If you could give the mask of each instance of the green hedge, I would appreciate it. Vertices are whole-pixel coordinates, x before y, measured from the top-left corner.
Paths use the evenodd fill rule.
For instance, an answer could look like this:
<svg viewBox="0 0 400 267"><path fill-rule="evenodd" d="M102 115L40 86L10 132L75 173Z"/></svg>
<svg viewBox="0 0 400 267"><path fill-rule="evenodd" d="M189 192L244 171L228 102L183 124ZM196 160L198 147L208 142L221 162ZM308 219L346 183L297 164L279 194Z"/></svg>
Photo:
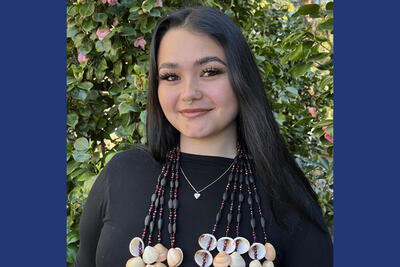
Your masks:
<svg viewBox="0 0 400 267"><path fill-rule="evenodd" d="M148 62L151 34L158 18L167 12L182 7L182 1L90 0L67 1L67 195L67 266L73 266L79 242L78 225L83 206L93 183L99 173L112 156L136 143L147 143L145 130ZM333 3L303 6L297 9L288 1L197 1L201 4L217 7L234 20L242 29L253 51L264 80L267 95L273 104L274 114L289 148L313 185L318 195L327 224L332 232L333 212L333 165L332 161L333 147L333 50L331 46L333 30ZM314 27L303 22L304 14L316 21Z"/></svg>

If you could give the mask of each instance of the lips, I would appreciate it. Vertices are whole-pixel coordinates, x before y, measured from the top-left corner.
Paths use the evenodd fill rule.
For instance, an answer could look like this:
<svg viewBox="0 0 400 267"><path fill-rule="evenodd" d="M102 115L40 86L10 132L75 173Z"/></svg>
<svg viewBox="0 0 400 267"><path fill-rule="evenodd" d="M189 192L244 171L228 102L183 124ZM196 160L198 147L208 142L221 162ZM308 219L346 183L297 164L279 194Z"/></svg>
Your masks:
<svg viewBox="0 0 400 267"><path fill-rule="evenodd" d="M213 109L204 109L198 108L196 109L184 109L179 112L185 117L188 118L193 118L201 116L207 113Z"/></svg>

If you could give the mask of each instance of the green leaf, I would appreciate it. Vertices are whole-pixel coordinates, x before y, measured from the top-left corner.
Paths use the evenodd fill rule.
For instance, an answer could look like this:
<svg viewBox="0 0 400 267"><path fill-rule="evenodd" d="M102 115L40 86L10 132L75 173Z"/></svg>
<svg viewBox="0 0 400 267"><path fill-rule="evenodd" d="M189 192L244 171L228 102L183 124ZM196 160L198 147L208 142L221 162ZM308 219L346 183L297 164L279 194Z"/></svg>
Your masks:
<svg viewBox="0 0 400 267"><path fill-rule="evenodd" d="M67 236L67 245L77 242L79 239L79 233L76 231L72 231L68 233Z"/></svg>
<svg viewBox="0 0 400 267"><path fill-rule="evenodd" d="M97 52L104 52L105 50L101 41L97 41L95 44L95 48Z"/></svg>
<svg viewBox="0 0 400 267"><path fill-rule="evenodd" d="M67 165L67 175L71 174L79 165L81 163L71 160L73 161L68 162Z"/></svg>
<svg viewBox="0 0 400 267"><path fill-rule="evenodd" d="M286 91L287 91L291 94L295 96L299 96L298 91L299 90L293 87L289 86L290 87L286 87Z"/></svg>
<svg viewBox="0 0 400 267"><path fill-rule="evenodd" d="M285 57L284 55L280 61L281 66L284 66L290 58L291 54L286 54Z"/></svg>
<svg viewBox="0 0 400 267"><path fill-rule="evenodd" d="M73 27L67 29L67 37L71 38L73 37L79 32L77 27L73 26Z"/></svg>
<svg viewBox="0 0 400 267"><path fill-rule="evenodd" d="M102 43L104 48L105 52L109 52L111 49L111 45L112 47L111 42L111 40L109 39L103 39Z"/></svg>
<svg viewBox="0 0 400 267"><path fill-rule="evenodd" d="M82 182L86 181L90 179L92 179L93 175L95 178L97 175L89 171L87 171L81 175L77 178L77 181Z"/></svg>
<svg viewBox="0 0 400 267"><path fill-rule="evenodd" d="M70 76L67 75L67 85L69 85L75 82L76 80L74 77Z"/></svg>
<svg viewBox="0 0 400 267"><path fill-rule="evenodd" d="M83 4L82 4L80 8L79 7L79 12L82 17L86 17L90 16L94 13L94 9L95 9L94 3L90 2L88 2Z"/></svg>
<svg viewBox="0 0 400 267"><path fill-rule="evenodd" d="M134 70L136 74L140 74L141 73L141 69L139 65L135 64L134 66Z"/></svg>
<svg viewBox="0 0 400 267"><path fill-rule="evenodd" d="M103 58L100 63L98 67L99 69L104 71L104 70L108 69L107 62L104 58Z"/></svg>
<svg viewBox="0 0 400 267"><path fill-rule="evenodd" d="M320 8L318 4L308 4L306 5L302 5L294 15L293 13L293 17L295 17L301 15L307 15L318 16Z"/></svg>
<svg viewBox="0 0 400 267"><path fill-rule="evenodd" d="M320 82L319 87L320 89L324 90L326 86L332 83L333 83L333 78L332 76L328 76L326 77Z"/></svg>
<svg viewBox="0 0 400 267"><path fill-rule="evenodd" d="M328 2L326 5L326 10L333 10L334 4L333 6L333 2Z"/></svg>
<svg viewBox="0 0 400 267"><path fill-rule="evenodd" d="M95 13L94 16L94 20L98 22L105 22L107 19L108 18L107 14L103 13Z"/></svg>
<svg viewBox="0 0 400 267"><path fill-rule="evenodd" d="M77 248L75 248L68 246L67 249L67 262L70 263L74 263L77 253Z"/></svg>
<svg viewBox="0 0 400 267"><path fill-rule="evenodd" d="M93 83L86 81L87 82L82 82L78 84L78 87L82 89L88 90L88 91L93 87Z"/></svg>
<svg viewBox="0 0 400 267"><path fill-rule="evenodd" d="M122 64L119 60L119 62L115 63L114 64L113 72L116 78L117 76L117 79L120 75L122 70Z"/></svg>
<svg viewBox="0 0 400 267"><path fill-rule="evenodd" d="M295 65L292 71L293 74L295 78L298 78L303 75L309 70L312 65L312 63L300 63L296 65Z"/></svg>
<svg viewBox="0 0 400 267"><path fill-rule="evenodd" d="M319 30L333 30L333 18L331 18L326 21L318 25L317 28Z"/></svg>
<svg viewBox="0 0 400 267"><path fill-rule="evenodd" d="M85 162L89 160L90 159L90 155L87 153L83 151L80 151L76 150L75 152L74 150L72 157L73 155L74 160L78 162Z"/></svg>
<svg viewBox="0 0 400 267"><path fill-rule="evenodd" d="M72 129L73 127L74 129L77 124L79 119L79 116L75 113L70 113L68 114L67 115L67 125L72 127Z"/></svg>
<svg viewBox="0 0 400 267"><path fill-rule="evenodd" d="M289 55L289 58L293 61L295 61L301 58L303 50L303 45L301 44L299 45L298 45L296 49Z"/></svg>
<svg viewBox="0 0 400 267"><path fill-rule="evenodd" d="M122 115L130 112L130 105L132 104L125 102L123 102L119 107L119 114Z"/></svg>
<svg viewBox="0 0 400 267"><path fill-rule="evenodd" d="M107 153L104 160L104 164L107 164L112 158L115 154L117 154L116 152L112 151L108 153Z"/></svg>
<svg viewBox="0 0 400 267"><path fill-rule="evenodd" d="M155 17L160 17L161 15L161 13L159 9L152 9L149 14L150 16Z"/></svg>
<svg viewBox="0 0 400 267"><path fill-rule="evenodd" d="M313 55L309 57L308 56L308 60L313 61L319 61L324 59L329 56L329 53L320 53Z"/></svg>
<svg viewBox="0 0 400 267"><path fill-rule="evenodd" d="M124 25L121 30L120 35L123 36L135 36L137 34L135 30L132 26L126 26Z"/></svg>
<svg viewBox="0 0 400 267"><path fill-rule="evenodd" d="M87 94L88 95L86 91L78 89L75 89L70 92L72 97L72 98L83 101L87 98Z"/></svg>
<svg viewBox="0 0 400 267"><path fill-rule="evenodd" d="M89 142L85 137L81 137L77 139L76 139L74 143L74 147L75 149L80 151L84 151L88 150L89 146Z"/></svg>
<svg viewBox="0 0 400 267"><path fill-rule="evenodd" d="M128 20L132 20L133 21L138 19L139 18L139 14L137 10L133 11L132 11L129 16L128 19Z"/></svg>
<svg viewBox="0 0 400 267"><path fill-rule="evenodd" d="M151 11L152 8L155 7L156 3L156 0L145 0L144 2L143 0L142 6L141 6L143 10L150 11Z"/></svg>
<svg viewBox="0 0 400 267"><path fill-rule="evenodd" d="M147 115L147 111L145 110L141 112L140 115L140 119L143 124L146 124Z"/></svg>
<svg viewBox="0 0 400 267"><path fill-rule="evenodd" d="M94 29L97 28L98 24L99 23L94 22L91 18L88 18L83 22L82 27L85 31L89 32Z"/></svg>

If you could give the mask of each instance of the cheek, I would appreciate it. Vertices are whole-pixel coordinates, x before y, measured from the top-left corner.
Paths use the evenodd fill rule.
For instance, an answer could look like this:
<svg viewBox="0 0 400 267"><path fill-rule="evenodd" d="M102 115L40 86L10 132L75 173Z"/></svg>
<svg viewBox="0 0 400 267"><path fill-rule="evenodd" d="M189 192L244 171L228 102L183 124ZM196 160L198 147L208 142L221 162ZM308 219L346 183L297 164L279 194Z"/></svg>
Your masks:
<svg viewBox="0 0 400 267"><path fill-rule="evenodd" d="M166 90L169 88L165 88L161 86L159 86L158 91L158 98L162 109L165 115L167 115L167 113L172 111L174 110L177 99L177 97L173 92L172 90Z"/></svg>

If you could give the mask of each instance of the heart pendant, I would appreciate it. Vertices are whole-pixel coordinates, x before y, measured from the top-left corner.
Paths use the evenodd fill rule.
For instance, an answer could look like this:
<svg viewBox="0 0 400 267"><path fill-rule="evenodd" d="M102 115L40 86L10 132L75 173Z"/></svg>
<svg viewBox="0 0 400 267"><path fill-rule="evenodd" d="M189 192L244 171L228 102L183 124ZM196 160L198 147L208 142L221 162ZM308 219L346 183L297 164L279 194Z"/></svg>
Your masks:
<svg viewBox="0 0 400 267"><path fill-rule="evenodd" d="M197 200L200 196L200 193L195 193L194 196Z"/></svg>

